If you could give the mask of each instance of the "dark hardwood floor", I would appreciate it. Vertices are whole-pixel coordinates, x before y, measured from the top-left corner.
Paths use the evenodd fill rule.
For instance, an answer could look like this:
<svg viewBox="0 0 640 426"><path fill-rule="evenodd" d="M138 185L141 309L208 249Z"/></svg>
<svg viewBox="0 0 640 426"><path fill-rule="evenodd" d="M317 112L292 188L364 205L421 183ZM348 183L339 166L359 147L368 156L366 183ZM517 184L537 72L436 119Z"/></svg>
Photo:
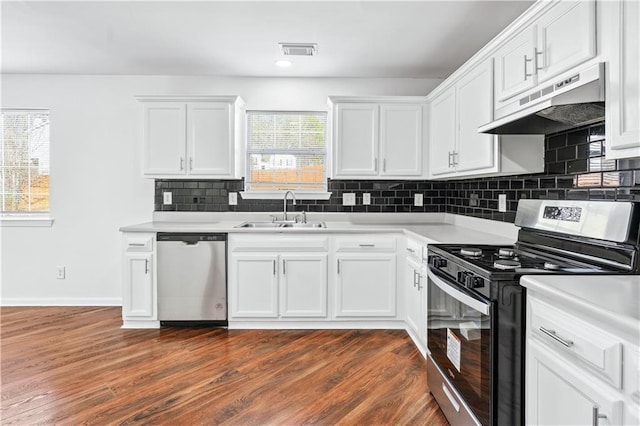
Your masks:
<svg viewBox="0 0 640 426"><path fill-rule="evenodd" d="M368 331L346 330L283 331L168 328L156 330L121 330L120 308L106 307L2 308L0 312L1 425L66 424L154 424L192 425L203 424L255 425L341 424L350 425L447 425L444 416L427 390L424 360L404 331Z"/></svg>

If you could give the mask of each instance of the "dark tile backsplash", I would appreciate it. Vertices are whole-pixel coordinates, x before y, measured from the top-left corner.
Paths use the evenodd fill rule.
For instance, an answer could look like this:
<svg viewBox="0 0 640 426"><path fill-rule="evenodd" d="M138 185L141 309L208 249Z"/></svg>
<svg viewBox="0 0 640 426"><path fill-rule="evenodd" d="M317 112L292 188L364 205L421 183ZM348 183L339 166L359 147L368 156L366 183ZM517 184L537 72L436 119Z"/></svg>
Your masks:
<svg viewBox="0 0 640 426"><path fill-rule="evenodd" d="M330 200L300 200L292 210L315 212L445 212L510 222L514 222L518 199L527 198L541 199L610 200L629 200L640 201L640 158L621 160L604 160L604 122L594 125L548 136L545 140L545 172L539 174L443 181L398 181L328 180L328 189L332 194ZM245 200L239 197L237 206L228 206L228 193L242 191L244 187L244 180L155 180L155 211L210 211L215 212L230 211L243 212L282 211L282 200ZM342 194L356 192L356 206L342 206ZM498 212L498 194L507 194L507 212ZM163 191L172 191L173 205L162 205ZM413 205L415 192L423 193L423 206L417 207ZM362 195L365 191L371 194L371 205L362 205Z"/></svg>

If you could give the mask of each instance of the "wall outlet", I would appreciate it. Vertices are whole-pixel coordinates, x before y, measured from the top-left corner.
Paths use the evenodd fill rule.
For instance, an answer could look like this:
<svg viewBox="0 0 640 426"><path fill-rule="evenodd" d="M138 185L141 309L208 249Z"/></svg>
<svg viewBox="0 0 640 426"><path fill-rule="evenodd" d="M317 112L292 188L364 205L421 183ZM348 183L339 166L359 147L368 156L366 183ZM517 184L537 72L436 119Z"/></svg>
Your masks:
<svg viewBox="0 0 640 426"><path fill-rule="evenodd" d="M166 205L171 205L172 203L172 192L166 191L168 192L163 192L163 204Z"/></svg>
<svg viewBox="0 0 640 426"><path fill-rule="evenodd" d="M348 206L352 206L356 204L356 194L354 193L344 193L343 196L343 205Z"/></svg>
<svg viewBox="0 0 640 426"><path fill-rule="evenodd" d="M415 193L414 196L414 206L423 206L423 194L421 193Z"/></svg>
<svg viewBox="0 0 640 426"><path fill-rule="evenodd" d="M66 274L66 270L65 266L57 266L56 269L56 279L65 279Z"/></svg>
<svg viewBox="0 0 640 426"><path fill-rule="evenodd" d="M362 200L363 205L370 205L371 203L371 194L369 193L363 193L363 202Z"/></svg>
<svg viewBox="0 0 640 426"><path fill-rule="evenodd" d="M477 207L479 204L479 196L477 193L474 193L470 194L469 206L472 207Z"/></svg>
<svg viewBox="0 0 640 426"><path fill-rule="evenodd" d="M238 201L237 196L238 196L237 192L229 192L228 196L229 198L228 202L230 206L231 205L237 205Z"/></svg>
<svg viewBox="0 0 640 426"><path fill-rule="evenodd" d="M506 194L499 194L498 197L498 211L501 212L506 212Z"/></svg>

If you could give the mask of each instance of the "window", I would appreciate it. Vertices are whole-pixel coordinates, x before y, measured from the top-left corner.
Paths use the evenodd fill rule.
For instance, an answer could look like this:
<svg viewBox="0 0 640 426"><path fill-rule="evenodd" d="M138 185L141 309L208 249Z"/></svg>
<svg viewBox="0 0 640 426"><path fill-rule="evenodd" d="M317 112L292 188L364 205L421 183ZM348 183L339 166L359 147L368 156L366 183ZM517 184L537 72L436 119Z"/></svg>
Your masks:
<svg viewBox="0 0 640 426"><path fill-rule="evenodd" d="M247 116L247 161L246 190L251 192L286 190L315 191L326 191L326 112L286 112L248 111Z"/></svg>
<svg viewBox="0 0 640 426"><path fill-rule="evenodd" d="M3 110L0 119L1 146L0 151L0 171L1 189L0 198L2 217L13 216L35 216L39 215L48 216L49 204L49 112L45 110Z"/></svg>

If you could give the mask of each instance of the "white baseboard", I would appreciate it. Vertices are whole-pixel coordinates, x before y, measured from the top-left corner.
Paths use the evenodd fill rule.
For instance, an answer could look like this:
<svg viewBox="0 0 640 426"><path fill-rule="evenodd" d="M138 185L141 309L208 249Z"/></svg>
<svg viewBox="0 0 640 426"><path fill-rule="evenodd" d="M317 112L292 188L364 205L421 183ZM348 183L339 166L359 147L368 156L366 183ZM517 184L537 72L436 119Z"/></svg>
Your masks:
<svg viewBox="0 0 640 426"><path fill-rule="evenodd" d="M122 306L122 298L0 298L0 306L10 307L11 306Z"/></svg>
<svg viewBox="0 0 640 426"><path fill-rule="evenodd" d="M252 320L248 321L242 320L229 320L228 329L313 329L317 330L328 329L405 329L405 322L401 320L378 320L356 321L268 321Z"/></svg>

